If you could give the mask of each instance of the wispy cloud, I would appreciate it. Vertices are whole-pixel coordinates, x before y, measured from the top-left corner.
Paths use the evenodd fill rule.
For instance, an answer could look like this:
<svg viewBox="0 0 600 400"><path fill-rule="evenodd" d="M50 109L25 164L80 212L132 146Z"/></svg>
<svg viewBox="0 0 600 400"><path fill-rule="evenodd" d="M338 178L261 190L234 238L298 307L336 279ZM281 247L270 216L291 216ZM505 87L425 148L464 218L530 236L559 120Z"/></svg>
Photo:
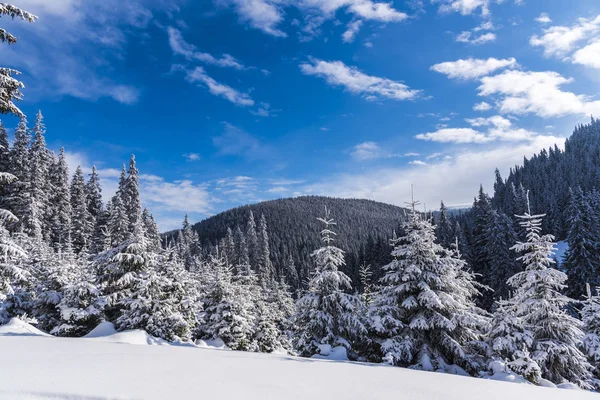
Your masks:
<svg viewBox="0 0 600 400"><path fill-rule="evenodd" d="M221 155L235 155L244 156L253 159L266 157L270 155L270 151L268 147L262 144L258 138L235 126L225 122L223 124L224 128L222 134L212 138L213 145L216 147Z"/></svg>
<svg viewBox="0 0 600 400"><path fill-rule="evenodd" d="M218 82L207 74L205 70L199 66L191 70L186 70L186 78L189 82L198 83L207 88L211 94L225 99L236 105L243 106L253 106L255 103L253 99L247 94L239 91L225 84Z"/></svg>
<svg viewBox="0 0 600 400"><path fill-rule="evenodd" d="M384 78L368 75L360 71L355 67L349 67L340 61L332 61L330 62L316 59L312 59L307 63L300 64L301 71L306 75L311 75L323 78L332 86L341 86L350 92L361 95L368 100L388 99L399 100L413 100L421 95L421 91L412 89L403 83Z"/></svg>
<svg viewBox="0 0 600 400"><path fill-rule="evenodd" d="M434 65L429 69L446 75L452 79L473 79L488 75L491 73L500 69L510 68L514 68L518 66L516 59L512 58L506 59L502 59L490 58L485 60L483 59L478 59L471 58L467 59L460 59L456 61L448 62L444 62Z"/></svg>
<svg viewBox="0 0 600 400"><path fill-rule="evenodd" d="M208 53L198 51L195 46L185 41L181 33L178 29L168 26L167 31L169 39L169 44L174 54L182 56L191 61L196 61L221 67L228 67L240 70L245 68L243 64L231 55L227 54L223 54L221 58L218 58Z"/></svg>

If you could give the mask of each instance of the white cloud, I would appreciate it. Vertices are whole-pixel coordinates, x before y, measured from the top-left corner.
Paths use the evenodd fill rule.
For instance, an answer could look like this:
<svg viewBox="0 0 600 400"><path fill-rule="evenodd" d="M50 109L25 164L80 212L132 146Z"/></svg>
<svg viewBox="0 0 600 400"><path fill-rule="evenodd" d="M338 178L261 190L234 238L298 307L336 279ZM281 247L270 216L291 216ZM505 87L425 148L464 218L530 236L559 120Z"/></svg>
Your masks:
<svg viewBox="0 0 600 400"><path fill-rule="evenodd" d="M417 139L443 143L455 143L459 144L472 143L482 144L498 140L503 141L528 141L533 140L537 134L522 128L515 127L510 120L502 116L497 115L487 118L483 118L465 119L472 126L465 128L441 128L434 132L420 134L415 136ZM487 128L485 132L473 128ZM437 156L441 154L434 154Z"/></svg>
<svg viewBox="0 0 600 400"><path fill-rule="evenodd" d="M382 158L389 157L389 153L383 150L377 143L373 142L364 142L355 146L350 154L352 158L361 161Z"/></svg>
<svg viewBox="0 0 600 400"><path fill-rule="evenodd" d="M272 109L269 103L261 102L256 110L253 110L249 112L252 114L261 117L273 117L278 115L278 113L282 110L276 109Z"/></svg>
<svg viewBox="0 0 600 400"><path fill-rule="evenodd" d="M277 0L228 0L233 5L236 11L242 21L247 22L253 27L273 36L280 37L286 37L287 35L276 27L284 20L282 3Z"/></svg>
<svg viewBox="0 0 600 400"><path fill-rule="evenodd" d="M414 160L409 162L410 165L418 165L423 166L427 165L427 163L423 161L419 160Z"/></svg>
<svg viewBox="0 0 600 400"><path fill-rule="evenodd" d="M542 13L534 20L540 23L545 24L552 22L552 20L547 13Z"/></svg>
<svg viewBox="0 0 600 400"><path fill-rule="evenodd" d="M600 37L594 41L582 48L576 51L573 55L573 63L583 65L594 68L600 68Z"/></svg>
<svg viewBox="0 0 600 400"><path fill-rule="evenodd" d="M355 67L349 67L340 61L329 62L311 58L310 63L304 63L300 65L301 71L306 75L310 75L322 77L331 85L338 86L342 86L347 90L353 93L362 95L368 100L374 100L384 98L396 100L411 100L416 98L420 95L421 91L411 89L403 83L380 77L366 75Z"/></svg>
<svg viewBox="0 0 600 400"><path fill-rule="evenodd" d="M481 102L474 105L473 108L474 111L487 111L491 109L492 108L491 105L486 102Z"/></svg>
<svg viewBox="0 0 600 400"><path fill-rule="evenodd" d="M543 30L543 35L539 36L535 35L530 38L530 44L535 47L542 47L544 50L544 55L548 57L552 56L563 57L567 55L579 46L581 42L591 38L600 31L600 15L593 19L579 18L575 24L569 27L565 26L553 26Z"/></svg>
<svg viewBox="0 0 600 400"><path fill-rule="evenodd" d="M469 15L480 9L481 15L485 16L489 15L489 8L490 0L444 0L443 4L440 7L440 12L458 12L463 15Z"/></svg>
<svg viewBox="0 0 600 400"><path fill-rule="evenodd" d="M353 42L356 35L359 31L361 26L362 26L363 22L362 20L357 20L350 22L347 27L347 30L343 33L342 38L345 43L349 43Z"/></svg>
<svg viewBox="0 0 600 400"><path fill-rule="evenodd" d="M489 142L491 139L487 137L482 133L470 128L443 128L434 132L424 133L416 135L415 138L422 140L445 143L482 143Z"/></svg>
<svg viewBox="0 0 600 400"><path fill-rule="evenodd" d="M209 76L208 76L203 68L199 66L192 70L186 71L186 79L190 82L198 82L207 87L210 93L216 96L221 97L237 105L244 106L253 106L255 103L249 95L241 92L227 85L218 82Z"/></svg>
<svg viewBox="0 0 600 400"><path fill-rule="evenodd" d="M393 168L375 168L356 174L340 174L326 177L323 182L308 186L303 190L308 193L314 193L345 198L366 198L403 206L405 201L410 199L412 184L415 190L415 198L429 206L438 205L441 199L448 205L470 204L481 183L487 191L493 189L494 171L497 166L505 177L509 168L522 162L524 156L529 156L553 145L563 146L564 138L548 136L539 136L528 142L504 144L491 148L477 148L459 152L448 158L442 158L437 162L424 166Z"/></svg>
<svg viewBox="0 0 600 400"><path fill-rule="evenodd" d="M408 18L407 14L393 8L390 2L376 2L369 0L300 0L293 2L281 0L223 0L227 3L233 5L241 20L248 23L253 27L273 36L282 37L288 36L278 28L285 19L285 12L287 7L294 7L303 14L306 24L304 28L304 33L310 36L317 33L319 26L325 21L334 18L337 11L343 9L358 21L398 22ZM358 25L353 29L358 30ZM298 25L298 22L292 25Z"/></svg>
<svg viewBox="0 0 600 400"><path fill-rule="evenodd" d="M172 27L168 27L167 31L169 38L169 44L174 54L183 56L190 61L197 61L208 64L224 67L229 67L240 70L244 69L243 64L229 54L224 54L221 58L217 58L212 55L211 54L197 51L195 46L186 42L183 37L180 31Z"/></svg>
<svg viewBox="0 0 600 400"><path fill-rule="evenodd" d="M420 153L413 152L409 152L404 154L405 157L416 157L420 156Z"/></svg>
<svg viewBox="0 0 600 400"><path fill-rule="evenodd" d="M183 155L184 158L189 161L196 161L201 159L201 156L197 153L187 153Z"/></svg>
<svg viewBox="0 0 600 400"><path fill-rule="evenodd" d="M458 79L475 79L489 74L497 70L507 68L514 68L519 66L514 58L502 59L490 58L486 60L469 58L470 59L461 59L451 62L445 62L433 65L430 69L437 72L447 75L449 78Z"/></svg>
<svg viewBox="0 0 600 400"><path fill-rule="evenodd" d="M131 31L134 35L148 26L154 12L163 11L163 5L154 2L141 4L132 0L107 0L96 4L82 0L63 0L57 1L25 0L18 2L20 6L38 15L40 19L32 24L22 23L14 24L11 30L19 39L18 46L7 46L3 48L3 57L11 62L11 67L15 67L25 72L24 80L27 87L27 100L37 101L41 98L57 98L68 96L90 101L106 98L125 104L132 104L138 101L140 92L136 86L115 77L114 68L122 63L128 38L124 31Z"/></svg>
<svg viewBox="0 0 600 400"><path fill-rule="evenodd" d="M293 179L269 179L269 183L272 185L277 186L283 186L296 185L301 184L305 182L305 180Z"/></svg>
<svg viewBox="0 0 600 400"><path fill-rule="evenodd" d="M501 112L517 114L533 114L543 117L557 117L571 114L578 115L600 115L600 101L592 101L586 96L563 91L559 88L563 85L572 82L572 78L566 78L555 72L531 72L510 70L494 76L486 76L481 79L481 84L478 88L480 96L488 96L495 95L499 97L498 104Z"/></svg>
<svg viewBox="0 0 600 400"><path fill-rule="evenodd" d="M472 32L468 31L464 31L456 37L456 41L459 42L467 43L475 45L480 45L486 43L491 42L496 40L496 34L489 32L480 35L475 37L471 37L473 36Z"/></svg>

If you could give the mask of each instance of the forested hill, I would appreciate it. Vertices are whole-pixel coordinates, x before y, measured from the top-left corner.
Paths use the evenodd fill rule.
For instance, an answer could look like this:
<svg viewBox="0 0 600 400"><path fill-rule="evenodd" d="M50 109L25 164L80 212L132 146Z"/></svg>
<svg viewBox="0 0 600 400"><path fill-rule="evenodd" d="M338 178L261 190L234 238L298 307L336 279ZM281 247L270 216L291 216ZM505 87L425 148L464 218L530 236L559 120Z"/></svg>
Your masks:
<svg viewBox="0 0 600 400"><path fill-rule="evenodd" d="M568 230L568 217L566 212L569 204L569 190L581 188L584 193L590 194L600 189L600 121L592 118L591 123L577 126L572 135L566 140L564 151L556 147L542 150L531 158L524 158L523 165L513 167L505 181L497 174L492 202L495 208L510 215L521 210L517 210L523 196L519 193L529 190L532 210L537 213L543 213L547 215L545 222L545 230L554 234L558 240L566 239Z"/></svg>
<svg viewBox="0 0 600 400"><path fill-rule="evenodd" d="M267 222L271 259L276 269L280 270L289 260L291 256L302 279L307 278L307 268L312 265L309 254L320 246L320 232L322 225L316 218L323 215L326 206L336 223L336 245L346 252L347 272L354 282L358 282L358 267L363 261L374 266L383 265L390 256L389 240L398 228L405 215L405 210L400 207L364 199L344 199L315 196L304 196L269 201L238 207L208 218L194 225L193 228L198 234L203 247L210 246L226 236L228 227L234 230L237 226L246 233L250 211L252 211L257 223L263 213ZM376 269L375 276L379 273Z"/></svg>

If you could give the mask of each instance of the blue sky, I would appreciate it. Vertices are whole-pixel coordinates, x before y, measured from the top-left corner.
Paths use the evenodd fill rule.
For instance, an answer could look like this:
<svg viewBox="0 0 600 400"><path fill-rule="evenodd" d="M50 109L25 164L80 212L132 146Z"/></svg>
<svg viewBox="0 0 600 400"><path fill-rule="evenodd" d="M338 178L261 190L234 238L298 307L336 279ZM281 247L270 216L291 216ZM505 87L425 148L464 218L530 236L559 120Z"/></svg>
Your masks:
<svg viewBox="0 0 600 400"><path fill-rule="evenodd" d="M186 211L194 221L244 203L303 194L369 198L401 205L408 199L412 183L419 199L433 209L442 199L451 206L470 203L481 182L490 191L495 166L505 174L508 168L539 149L564 141L575 124L588 121L590 114L600 115L600 5L594 0L544 2L529 0L422 0L382 2L375 0L209 0L198 1L106 0L100 4L83 0L17 0L13 3L40 16L35 24L4 20L2 25L20 37L17 45L1 48L0 63L23 71L25 99L18 104L31 117L40 108L46 119L48 144L52 149L67 148L72 171L78 163L88 170L94 163L100 170L107 197L113 191L121 164L134 152L142 174L142 199L156 216L163 230L178 227ZM4 122L11 127L18 121L8 116Z"/></svg>

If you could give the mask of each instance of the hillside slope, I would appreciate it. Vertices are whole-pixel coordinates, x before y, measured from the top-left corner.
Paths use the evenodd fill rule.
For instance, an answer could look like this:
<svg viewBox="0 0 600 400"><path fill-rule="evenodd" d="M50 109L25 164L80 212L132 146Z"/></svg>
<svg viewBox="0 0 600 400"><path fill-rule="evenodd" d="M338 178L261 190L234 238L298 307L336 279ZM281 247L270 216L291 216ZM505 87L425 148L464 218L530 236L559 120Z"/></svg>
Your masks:
<svg viewBox="0 0 600 400"><path fill-rule="evenodd" d="M345 272L350 275L354 282L358 281L357 271L361 262L376 265L383 265L389 256L390 251L389 240L398 228L405 214L403 208L370 200L333 198L317 196L305 196L269 201L235 208L203 220L192 227L198 232L202 245L216 242L225 236L228 228L234 229L238 225L244 232L251 210L257 222L263 213L267 221L272 261L278 269L292 256L302 278L307 278L307 269L311 264L310 253L320 246L319 235L322 225L316 218L323 215L326 206L336 222L336 245L347 253L347 267ZM376 278L379 271L375 271Z"/></svg>
<svg viewBox="0 0 600 400"><path fill-rule="evenodd" d="M518 384L368 364L314 360L285 356L172 346L139 345L107 342L94 339L20 336L0 336L0 398L17 400L28 399L242 399L287 399L291 400L322 399L362 400L367 399L430 400L500 400L511 399L576 400L595 399L599 395L581 391L538 387L526 384ZM22 356L33 353L34 359Z"/></svg>

